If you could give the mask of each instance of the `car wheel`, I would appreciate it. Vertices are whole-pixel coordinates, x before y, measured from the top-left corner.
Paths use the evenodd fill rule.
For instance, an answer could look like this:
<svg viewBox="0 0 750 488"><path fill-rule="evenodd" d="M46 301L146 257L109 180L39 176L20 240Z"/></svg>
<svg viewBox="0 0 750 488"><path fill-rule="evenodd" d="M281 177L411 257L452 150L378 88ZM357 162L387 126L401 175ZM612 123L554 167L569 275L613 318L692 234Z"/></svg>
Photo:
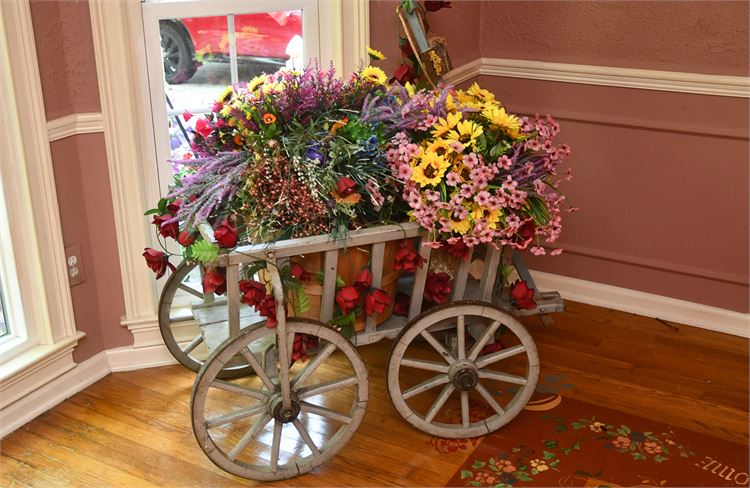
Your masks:
<svg viewBox="0 0 750 488"><path fill-rule="evenodd" d="M194 58L194 47L192 41L186 32L173 22L163 21L160 24L161 43L164 72L166 82L170 84L178 84L186 82L195 74L197 67Z"/></svg>

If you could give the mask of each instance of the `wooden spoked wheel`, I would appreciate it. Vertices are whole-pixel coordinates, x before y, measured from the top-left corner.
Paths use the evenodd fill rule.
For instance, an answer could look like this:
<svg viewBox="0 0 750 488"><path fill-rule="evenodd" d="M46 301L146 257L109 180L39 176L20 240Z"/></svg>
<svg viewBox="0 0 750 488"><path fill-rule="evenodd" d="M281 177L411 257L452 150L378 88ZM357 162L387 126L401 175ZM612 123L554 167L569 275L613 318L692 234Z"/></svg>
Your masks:
<svg viewBox="0 0 750 488"><path fill-rule="evenodd" d="M339 332L319 322L302 319L291 319L286 323L288 344L302 335L310 342L318 341L317 352L309 356L306 361L294 361L285 375L283 361L263 365L250 351L254 344L276 334L277 330L258 324L241 331L239 336L226 342L210 356L199 373L193 389L191 404L193 429L202 450L219 468L244 478L267 481L291 478L307 472L326 462L342 448L357 429L364 415L368 397L368 381L366 367L353 345ZM225 362L239 353L243 355L257 375L227 381L216 378ZM285 408L283 403L286 388L290 399L289 406ZM285 389L283 377L288 378Z"/></svg>
<svg viewBox="0 0 750 488"><path fill-rule="evenodd" d="M539 373L539 361L536 347L530 335L517 320L500 309L488 303L466 301L450 303L428 311L415 319L401 331L394 342L389 357L387 375L389 393L395 407L405 420L424 432L446 438L463 438L484 435L497 430L515 417L524 407L534 391ZM497 344L493 339L500 333Z"/></svg>
<svg viewBox="0 0 750 488"><path fill-rule="evenodd" d="M226 298L203 294L200 271L196 262L183 261L169 277L161 294L159 305L159 327L165 345L178 362L192 371L198 372L210 352L204 332L200 328L201 318L213 316L207 320L215 322L209 325L215 329L228 329ZM253 372L244 361L235 359L225 367L219 377L224 378L243 376ZM224 338L228 334L224 331Z"/></svg>

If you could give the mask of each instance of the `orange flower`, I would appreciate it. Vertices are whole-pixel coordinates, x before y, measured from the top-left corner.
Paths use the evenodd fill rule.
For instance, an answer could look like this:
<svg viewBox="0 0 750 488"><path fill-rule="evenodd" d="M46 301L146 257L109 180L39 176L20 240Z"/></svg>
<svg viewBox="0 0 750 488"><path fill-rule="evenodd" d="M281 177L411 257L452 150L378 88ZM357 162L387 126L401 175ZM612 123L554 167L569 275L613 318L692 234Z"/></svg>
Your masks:
<svg viewBox="0 0 750 488"><path fill-rule="evenodd" d="M240 134L236 134L234 137L234 143L238 146L242 146L242 139L240 136Z"/></svg>
<svg viewBox="0 0 750 488"><path fill-rule="evenodd" d="M346 125L349 121L348 117L345 116L345 117L334 123L330 131L331 134L336 134L337 130Z"/></svg>
<svg viewBox="0 0 750 488"><path fill-rule="evenodd" d="M265 113L263 116L263 122L266 124L271 124L275 123L277 119L275 115L270 113Z"/></svg>

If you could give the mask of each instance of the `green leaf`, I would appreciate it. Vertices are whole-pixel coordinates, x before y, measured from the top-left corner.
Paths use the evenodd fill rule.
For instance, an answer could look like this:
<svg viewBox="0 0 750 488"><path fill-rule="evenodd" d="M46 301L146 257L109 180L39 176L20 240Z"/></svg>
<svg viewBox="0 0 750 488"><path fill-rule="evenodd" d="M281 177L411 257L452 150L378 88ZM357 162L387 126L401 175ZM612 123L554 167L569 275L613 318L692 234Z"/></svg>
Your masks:
<svg viewBox="0 0 750 488"><path fill-rule="evenodd" d="M199 240L190 246L190 254L192 258L203 263L208 263L212 262L218 257L219 247L205 240Z"/></svg>
<svg viewBox="0 0 750 488"><path fill-rule="evenodd" d="M659 463L661 463L667 460L669 458L664 457L660 455L658 455L654 457L654 460Z"/></svg>
<svg viewBox="0 0 750 488"><path fill-rule="evenodd" d="M553 453L545 450L543 452L543 456L545 460L548 460L553 459L557 456Z"/></svg>
<svg viewBox="0 0 750 488"><path fill-rule="evenodd" d="M310 308L310 303L309 298L305 291L303 287L300 286L292 295L293 299L292 305L297 315L307 312Z"/></svg>
<svg viewBox="0 0 750 488"><path fill-rule="evenodd" d="M568 455L570 454L571 450L571 448L563 448L563 454L567 456Z"/></svg>
<svg viewBox="0 0 750 488"><path fill-rule="evenodd" d="M555 449L557 446L557 441L553 440L547 440L543 442L545 446L550 449Z"/></svg>
<svg viewBox="0 0 750 488"><path fill-rule="evenodd" d="M473 464L472 463L472 468L477 469L479 469L485 466L487 464L484 462L479 460L475 460Z"/></svg>
<svg viewBox="0 0 750 488"><path fill-rule="evenodd" d="M488 467L491 471L495 472L499 472L500 470L497 466L493 465L489 465Z"/></svg>
<svg viewBox="0 0 750 488"><path fill-rule="evenodd" d="M471 481L470 480L469 485L473 486L478 487L482 486L482 483L475 481Z"/></svg>
<svg viewBox="0 0 750 488"><path fill-rule="evenodd" d="M580 441L576 441L573 445L573 449L578 450L580 450L581 446L581 442Z"/></svg>
<svg viewBox="0 0 750 488"><path fill-rule="evenodd" d="M554 461L553 461L550 463L549 464L550 467L556 467L560 462L560 460L558 459Z"/></svg>
<svg viewBox="0 0 750 488"><path fill-rule="evenodd" d="M515 477L521 481L532 481L532 479L527 473L523 472L515 472ZM533 472L535 470L532 470L532 474Z"/></svg>
<svg viewBox="0 0 750 488"><path fill-rule="evenodd" d="M621 428L624 431L628 434L632 433L631 432L631 429L624 425L622 425Z"/></svg>
<svg viewBox="0 0 750 488"><path fill-rule="evenodd" d="M538 472L537 468L532 468L531 470L531 474L533 475L537 475L538 473Z"/></svg>
<svg viewBox="0 0 750 488"><path fill-rule="evenodd" d="M346 284L342 277L338 275L336 277L336 287L338 288L342 288L346 286Z"/></svg>
<svg viewBox="0 0 750 488"><path fill-rule="evenodd" d="M460 475L460 479L472 478L473 477L473 473L471 471L465 470L461 470Z"/></svg>
<svg viewBox="0 0 750 488"><path fill-rule="evenodd" d="M563 432L568 430L568 427L564 424L557 424L556 427L556 431L559 432Z"/></svg>
<svg viewBox="0 0 750 488"><path fill-rule="evenodd" d="M152 208L144 213L144 216L149 216L147 215L155 214L159 213L159 210L156 208Z"/></svg>

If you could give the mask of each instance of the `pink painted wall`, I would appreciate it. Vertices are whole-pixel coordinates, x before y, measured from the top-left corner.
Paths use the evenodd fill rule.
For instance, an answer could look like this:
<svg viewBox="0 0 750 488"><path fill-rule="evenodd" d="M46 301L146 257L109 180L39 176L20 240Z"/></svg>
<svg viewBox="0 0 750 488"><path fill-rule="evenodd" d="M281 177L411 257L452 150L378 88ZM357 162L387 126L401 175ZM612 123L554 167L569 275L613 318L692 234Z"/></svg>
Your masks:
<svg viewBox="0 0 750 488"><path fill-rule="evenodd" d="M77 0L31 0L31 11L47 120L55 119L73 113L100 112L99 95L88 2Z"/></svg>
<svg viewBox="0 0 750 488"><path fill-rule="evenodd" d="M746 76L748 72L748 19L750 4L746 1L566 1L482 1L481 6L479 43L484 57L539 60L553 62Z"/></svg>
<svg viewBox="0 0 750 488"><path fill-rule="evenodd" d="M104 139L102 133L72 136L50 143L64 243L66 247L76 243L80 243L86 282L71 289L76 326L86 334L74 352L75 361L82 361L105 349L132 344L132 334L120 325L120 318L124 312L124 305ZM88 6L86 1L56 1L32 0L31 8L47 121L74 113L100 112L98 87Z"/></svg>

